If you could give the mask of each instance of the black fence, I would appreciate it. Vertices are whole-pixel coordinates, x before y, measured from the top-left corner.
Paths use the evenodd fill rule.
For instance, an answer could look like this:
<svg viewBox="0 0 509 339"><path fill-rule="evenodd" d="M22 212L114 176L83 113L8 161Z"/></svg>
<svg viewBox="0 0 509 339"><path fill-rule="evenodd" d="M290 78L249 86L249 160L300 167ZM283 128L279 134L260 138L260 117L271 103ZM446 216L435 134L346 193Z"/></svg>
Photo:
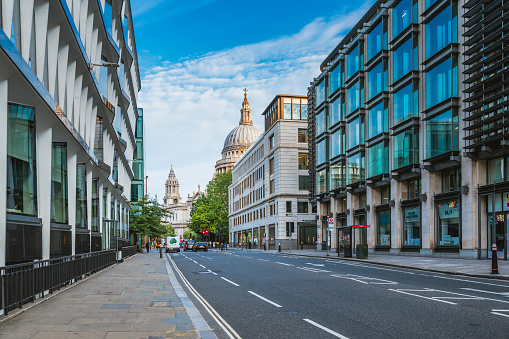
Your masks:
<svg viewBox="0 0 509 339"><path fill-rule="evenodd" d="M137 253L137 246L126 246L122 247L122 259L129 257Z"/></svg>
<svg viewBox="0 0 509 339"><path fill-rule="evenodd" d="M44 297L46 293L51 293L55 290L72 283L109 266L117 262L116 252L112 250L103 251L45 260L29 263L0 267L0 305L6 315L11 310L18 307L21 308L23 304L34 301L38 297ZM131 254L131 248L124 248ZM124 253L122 257L127 257Z"/></svg>

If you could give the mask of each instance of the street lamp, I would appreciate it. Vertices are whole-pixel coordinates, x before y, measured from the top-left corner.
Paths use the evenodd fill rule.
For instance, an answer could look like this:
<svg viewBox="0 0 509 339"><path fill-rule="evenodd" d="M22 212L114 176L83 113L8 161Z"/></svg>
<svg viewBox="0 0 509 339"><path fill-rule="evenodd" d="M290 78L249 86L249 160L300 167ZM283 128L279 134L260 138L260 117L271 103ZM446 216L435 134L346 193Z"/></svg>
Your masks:
<svg viewBox="0 0 509 339"><path fill-rule="evenodd" d="M120 64L116 63L109 62L105 62L101 64L92 63L88 63L88 67L91 71L94 67L94 66L103 67L109 67L118 68Z"/></svg>

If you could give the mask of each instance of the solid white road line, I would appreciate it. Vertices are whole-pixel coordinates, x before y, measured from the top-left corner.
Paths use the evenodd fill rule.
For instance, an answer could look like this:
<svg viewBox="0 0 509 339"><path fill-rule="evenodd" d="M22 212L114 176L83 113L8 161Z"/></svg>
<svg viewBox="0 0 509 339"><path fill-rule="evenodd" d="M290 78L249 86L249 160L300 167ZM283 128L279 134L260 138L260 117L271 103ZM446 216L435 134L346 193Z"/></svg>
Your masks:
<svg viewBox="0 0 509 339"><path fill-rule="evenodd" d="M443 279L458 281L473 283L494 286L504 287L508 288L509 286L509 285L496 284L492 283L485 282L472 280L463 279L447 277L443 276L438 276L434 275L433 277Z"/></svg>
<svg viewBox="0 0 509 339"><path fill-rule="evenodd" d="M342 335L334 331L319 324L309 319L302 319L305 321L327 332L339 338L346 339L348 339L348 337Z"/></svg>
<svg viewBox="0 0 509 339"><path fill-rule="evenodd" d="M251 291L249 291L247 292L269 303L275 306L276 307L277 307L281 308L282 306L276 303L261 296Z"/></svg>
<svg viewBox="0 0 509 339"><path fill-rule="evenodd" d="M217 276L218 274L210 270L208 270L209 272Z"/></svg>
<svg viewBox="0 0 509 339"><path fill-rule="evenodd" d="M200 264L201 267L206 269L206 267Z"/></svg>
<svg viewBox="0 0 509 339"><path fill-rule="evenodd" d="M220 278L238 287L241 286L223 277Z"/></svg>
<svg viewBox="0 0 509 339"><path fill-rule="evenodd" d="M498 315L506 317L509 317L509 314L505 313L498 313L501 312L509 312L509 310L502 310L492 309L492 312L489 313L493 314Z"/></svg>
<svg viewBox="0 0 509 339"><path fill-rule="evenodd" d="M295 265L285 263L277 262L276 263L278 264L288 266L293 266Z"/></svg>
<svg viewBox="0 0 509 339"><path fill-rule="evenodd" d="M425 299L441 302L454 305L457 305L457 303L455 303L439 299L437 299L430 297L426 297L419 295L395 289L388 289L388 290L396 292L413 296ZM425 292L429 292L429 290L424 290Z"/></svg>
<svg viewBox="0 0 509 339"><path fill-rule="evenodd" d="M325 265L323 264L318 264L310 263L306 263L306 265L310 265L315 266L322 267Z"/></svg>
<svg viewBox="0 0 509 339"><path fill-rule="evenodd" d="M462 288L460 289L467 290L477 292L479 292L493 294L507 296L509 296L509 292L497 292L481 290L477 289L467 288Z"/></svg>

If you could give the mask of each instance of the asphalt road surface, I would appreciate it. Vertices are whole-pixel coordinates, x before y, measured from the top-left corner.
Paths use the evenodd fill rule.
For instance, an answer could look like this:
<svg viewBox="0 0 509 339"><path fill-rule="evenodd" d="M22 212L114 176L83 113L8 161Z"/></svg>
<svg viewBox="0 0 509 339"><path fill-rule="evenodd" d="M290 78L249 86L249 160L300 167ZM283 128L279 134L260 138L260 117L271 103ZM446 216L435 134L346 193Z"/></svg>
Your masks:
<svg viewBox="0 0 509 339"><path fill-rule="evenodd" d="M219 338L460 338L509 338L509 281L496 280L443 274L332 259L309 258L260 252L233 251L223 252L187 252L171 255L171 262L188 294ZM214 319L220 319L220 326Z"/></svg>

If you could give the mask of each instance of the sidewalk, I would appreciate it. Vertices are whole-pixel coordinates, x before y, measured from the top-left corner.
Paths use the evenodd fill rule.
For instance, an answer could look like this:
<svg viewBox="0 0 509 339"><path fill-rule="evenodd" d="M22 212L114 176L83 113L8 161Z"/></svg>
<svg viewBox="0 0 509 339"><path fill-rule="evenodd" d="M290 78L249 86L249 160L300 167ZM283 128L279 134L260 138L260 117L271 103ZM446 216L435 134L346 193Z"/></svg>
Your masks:
<svg viewBox="0 0 509 339"><path fill-rule="evenodd" d="M166 338L216 338L206 323L175 279L172 271L168 272L165 261L155 251L148 254L141 252L122 263L97 274L86 280L31 308L0 325L0 338L32 338L36 339L47 338L102 338L106 339L121 338L159 339ZM194 324L201 324L197 330ZM15 314L15 309L8 315ZM30 303L23 307L28 308Z"/></svg>
<svg viewBox="0 0 509 339"><path fill-rule="evenodd" d="M369 254L367 259L343 258L343 255L338 256L337 252L330 252L328 257L326 251L308 250L291 250L293 251L282 250L280 254L277 250L269 250L267 251L255 249L245 250L243 251L250 251L267 252L277 254L292 255L310 257L317 257L353 261L361 263L370 263L396 267L410 268L441 273L445 273L488 278L509 280L509 261L498 259L498 267L500 274L496 275L491 275L491 259L487 260L476 260L454 259L431 257L399 255ZM228 248L228 250L240 251L240 249L234 248L232 249Z"/></svg>

